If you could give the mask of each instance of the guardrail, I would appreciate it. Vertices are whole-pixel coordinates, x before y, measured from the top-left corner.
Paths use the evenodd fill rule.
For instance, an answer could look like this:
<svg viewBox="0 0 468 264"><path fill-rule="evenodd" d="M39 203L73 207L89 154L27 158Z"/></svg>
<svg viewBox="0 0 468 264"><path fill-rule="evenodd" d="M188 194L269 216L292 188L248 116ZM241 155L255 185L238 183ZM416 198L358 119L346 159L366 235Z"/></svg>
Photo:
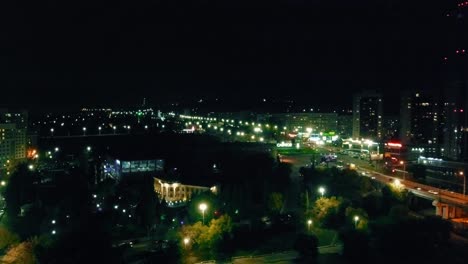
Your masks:
<svg viewBox="0 0 468 264"><path fill-rule="evenodd" d="M408 189L414 193L419 191L427 197L431 197L433 199L442 199L454 202L461 205L468 206L468 197L462 194L456 192L450 191L445 190L428 185L423 184L407 180L403 180L403 185L405 181L412 187ZM365 172L370 173L384 177L390 179L397 180L395 179L402 180L399 178L383 174L379 172L370 170L365 168ZM423 192L422 189L429 190L433 190L438 193L427 193ZM454 199L462 200L460 201L454 201ZM368 176L373 176L371 175L365 175ZM441 197L441 195L444 196L446 197ZM419 187L421 190L418 190Z"/></svg>

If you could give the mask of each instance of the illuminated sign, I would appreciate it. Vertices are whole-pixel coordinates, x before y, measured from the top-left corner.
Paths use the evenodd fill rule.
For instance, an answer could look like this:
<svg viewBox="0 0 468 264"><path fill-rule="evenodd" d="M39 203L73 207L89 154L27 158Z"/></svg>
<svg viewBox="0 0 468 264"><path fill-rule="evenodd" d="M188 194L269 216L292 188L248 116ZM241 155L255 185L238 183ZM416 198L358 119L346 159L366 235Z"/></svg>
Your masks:
<svg viewBox="0 0 468 264"><path fill-rule="evenodd" d="M389 142L386 144L391 147L396 147L401 148L402 146L403 145L399 143L395 143Z"/></svg>
<svg viewBox="0 0 468 264"><path fill-rule="evenodd" d="M280 148L292 147L294 145L290 142L280 142L282 143L277 143L277 144L276 146Z"/></svg>

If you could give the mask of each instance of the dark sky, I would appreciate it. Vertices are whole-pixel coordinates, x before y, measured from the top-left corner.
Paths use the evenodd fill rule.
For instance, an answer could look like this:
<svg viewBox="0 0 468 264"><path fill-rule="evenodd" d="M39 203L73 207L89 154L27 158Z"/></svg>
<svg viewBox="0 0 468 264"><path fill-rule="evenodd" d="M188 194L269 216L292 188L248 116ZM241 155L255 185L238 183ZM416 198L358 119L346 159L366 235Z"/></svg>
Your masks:
<svg viewBox="0 0 468 264"><path fill-rule="evenodd" d="M390 105L395 103L400 89L430 86L433 73L439 63L446 41L441 21L447 9L447 1L368 0L356 1L318 0L222 1L156 1L69 1L58 0L54 1L2 1L0 14L0 104L35 108L56 106L61 107L88 105L114 106L139 102L143 96L154 102L180 98L214 97L242 99L264 96L279 98L289 96L315 104L331 103L350 104L352 92L364 89L380 89L389 96Z"/></svg>

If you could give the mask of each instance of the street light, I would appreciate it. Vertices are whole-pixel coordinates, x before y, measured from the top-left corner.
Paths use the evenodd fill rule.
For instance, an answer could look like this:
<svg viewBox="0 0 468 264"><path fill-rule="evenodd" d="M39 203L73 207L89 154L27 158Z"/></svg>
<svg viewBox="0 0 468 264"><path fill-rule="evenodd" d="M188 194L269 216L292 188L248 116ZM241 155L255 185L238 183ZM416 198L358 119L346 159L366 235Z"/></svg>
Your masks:
<svg viewBox="0 0 468 264"><path fill-rule="evenodd" d="M308 226L308 230L310 233L310 228L313 222L310 218L307 222Z"/></svg>
<svg viewBox="0 0 468 264"><path fill-rule="evenodd" d="M320 187L318 191L321 193L321 196L322 198L325 192L325 188L324 187Z"/></svg>
<svg viewBox="0 0 468 264"><path fill-rule="evenodd" d="M82 128L83 132L83 135L86 135L86 127L84 127Z"/></svg>
<svg viewBox="0 0 468 264"><path fill-rule="evenodd" d="M355 215L357 216L354 216L355 228L357 228L357 224L359 220L359 216Z"/></svg>
<svg viewBox="0 0 468 264"><path fill-rule="evenodd" d="M187 247L187 246L190 241L190 240L187 236L185 239L184 237L184 243L186 249Z"/></svg>
<svg viewBox="0 0 468 264"><path fill-rule="evenodd" d="M199 208L202 212L203 222L202 222L204 225L204 215L206 208L207 210L207 205L204 203L203 203L199 205Z"/></svg>
<svg viewBox="0 0 468 264"><path fill-rule="evenodd" d="M404 161L400 161L400 165L403 165L403 178L405 181L406 171L406 163Z"/></svg>
<svg viewBox="0 0 468 264"><path fill-rule="evenodd" d="M116 132L117 127L115 126L113 127L114 135Z"/></svg>
<svg viewBox="0 0 468 264"><path fill-rule="evenodd" d="M101 133L102 127L100 126L98 127L99 135L101 135Z"/></svg>
<svg viewBox="0 0 468 264"><path fill-rule="evenodd" d="M51 136L53 136L54 130L54 128L51 128L50 131L51 132Z"/></svg>
<svg viewBox="0 0 468 264"><path fill-rule="evenodd" d="M462 182L464 182L463 185L463 194L465 197L466 191L466 176L465 176L463 171L461 171L460 170L459 175L462 176L464 181Z"/></svg>

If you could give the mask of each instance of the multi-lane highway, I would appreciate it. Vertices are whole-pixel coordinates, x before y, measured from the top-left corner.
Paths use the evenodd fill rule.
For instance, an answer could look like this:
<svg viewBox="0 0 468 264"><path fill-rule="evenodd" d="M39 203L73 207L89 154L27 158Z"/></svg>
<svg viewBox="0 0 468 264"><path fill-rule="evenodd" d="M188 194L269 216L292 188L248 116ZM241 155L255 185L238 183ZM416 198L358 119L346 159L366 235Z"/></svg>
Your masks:
<svg viewBox="0 0 468 264"><path fill-rule="evenodd" d="M385 184L391 183L392 184L399 185L404 188L418 196L426 199L437 200L448 203L465 207L468 207L468 197L462 194L456 193L456 192L439 189L431 186L418 183L407 180L403 180L399 178L387 175L374 171L357 167L357 170L361 175L366 176Z"/></svg>

